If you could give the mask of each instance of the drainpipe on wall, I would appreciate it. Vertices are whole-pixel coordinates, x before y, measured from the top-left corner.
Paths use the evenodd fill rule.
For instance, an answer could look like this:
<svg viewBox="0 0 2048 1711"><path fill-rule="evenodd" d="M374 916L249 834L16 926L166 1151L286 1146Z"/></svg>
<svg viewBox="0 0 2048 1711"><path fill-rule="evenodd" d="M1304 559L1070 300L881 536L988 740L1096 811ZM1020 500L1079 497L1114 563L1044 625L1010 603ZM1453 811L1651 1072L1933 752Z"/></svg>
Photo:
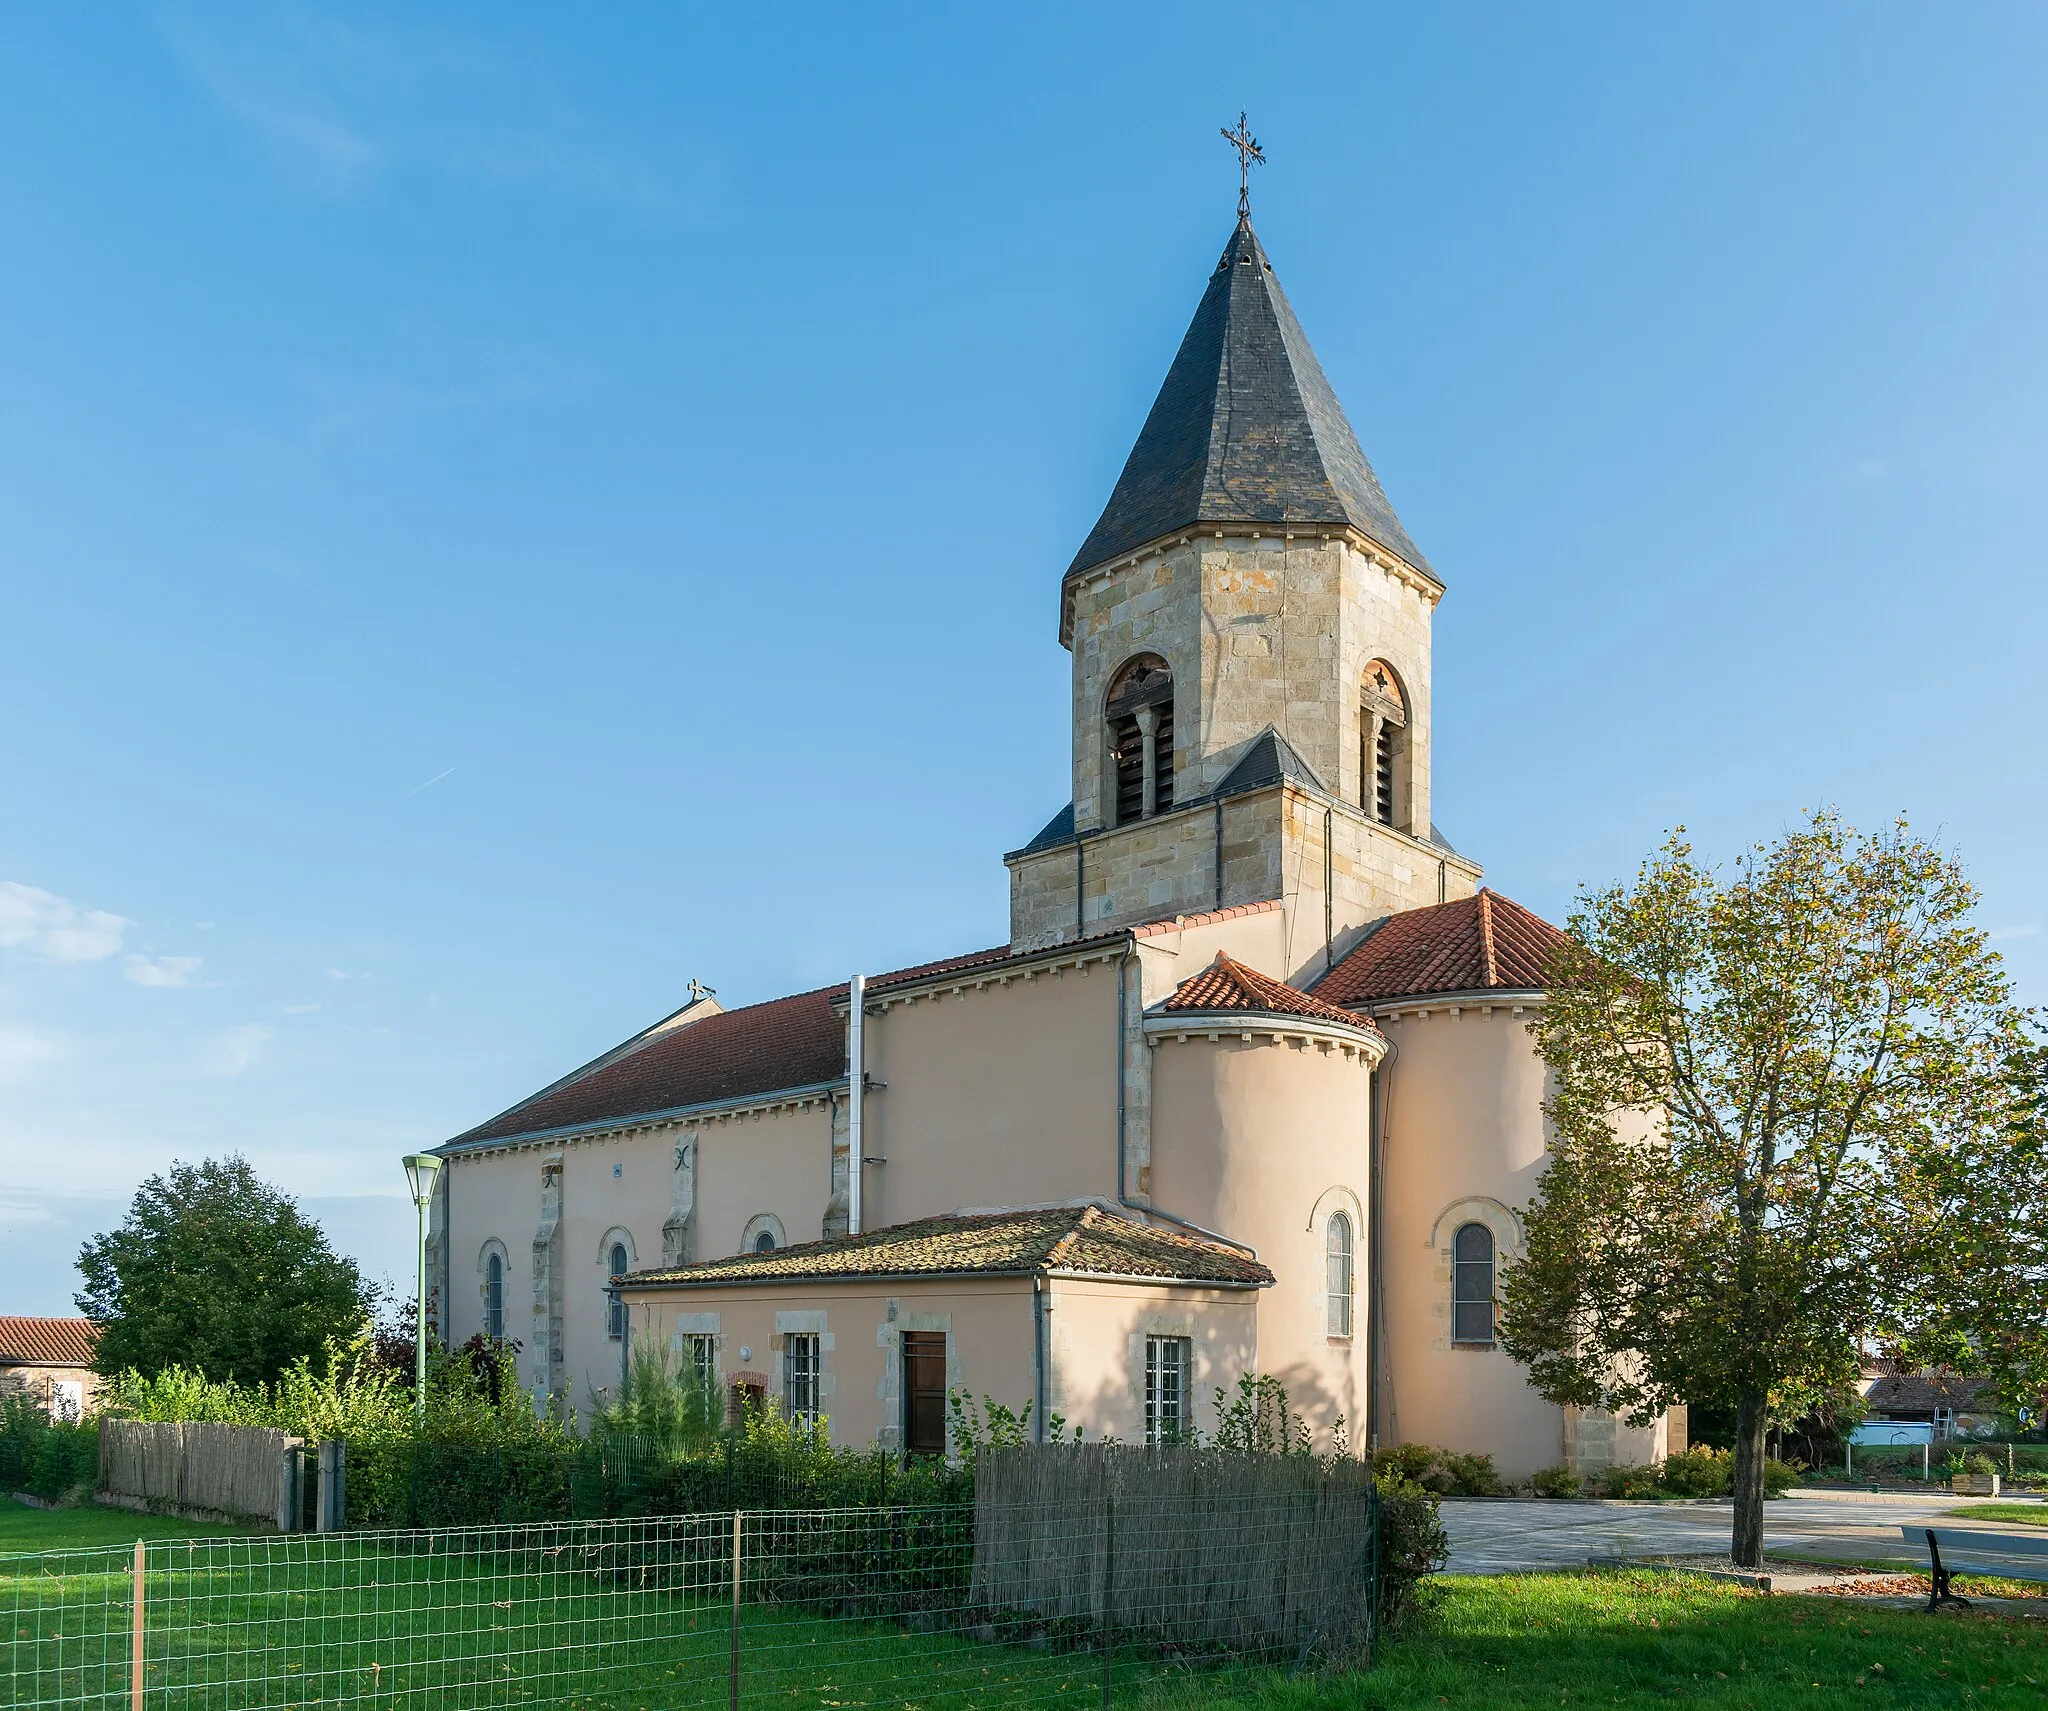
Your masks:
<svg viewBox="0 0 2048 1711"><path fill-rule="evenodd" d="M848 1231L852 1236L862 1233L863 1140L862 1131L864 1079L864 1007L865 977L856 973L850 980L849 1038L848 1042L849 1088Z"/></svg>
<svg viewBox="0 0 2048 1711"><path fill-rule="evenodd" d="M1367 1211L1369 1274L1367 1450L1379 1448L1383 1423L1393 1418L1391 1386L1382 1373L1385 1351L1384 1321L1385 1311L1383 1160L1391 1098L1391 1075L1399 1050L1390 1036L1385 1054L1373 1070L1374 1096L1369 1109L1369 1178Z"/></svg>
<svg viewBox="0 0 2048 1711"><path fill-rule="evenodd" d="M1046 1279L1042 1273L1034 1273L1032 1298L1033 1320L1034 1442L1045 1443L1047 1432L1049 1337L1050 1302L1047 1298Z"/></svg>

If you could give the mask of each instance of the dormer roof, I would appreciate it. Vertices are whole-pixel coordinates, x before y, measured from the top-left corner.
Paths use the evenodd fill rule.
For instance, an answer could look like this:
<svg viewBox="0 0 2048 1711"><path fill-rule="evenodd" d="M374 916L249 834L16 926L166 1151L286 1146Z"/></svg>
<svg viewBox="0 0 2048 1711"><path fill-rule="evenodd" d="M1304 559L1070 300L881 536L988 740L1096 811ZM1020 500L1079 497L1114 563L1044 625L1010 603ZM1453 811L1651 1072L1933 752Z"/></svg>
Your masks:
<svg viewBox="0 0 2048 1711"><path fill-rule="evenodd" d="M1179 529L1202 523L1263 523L1354 528L1432 579L1430 566L1398 520L1283 291L1248 218L1240 217L1106 507L1069 568L1070 577Z"/></svg>

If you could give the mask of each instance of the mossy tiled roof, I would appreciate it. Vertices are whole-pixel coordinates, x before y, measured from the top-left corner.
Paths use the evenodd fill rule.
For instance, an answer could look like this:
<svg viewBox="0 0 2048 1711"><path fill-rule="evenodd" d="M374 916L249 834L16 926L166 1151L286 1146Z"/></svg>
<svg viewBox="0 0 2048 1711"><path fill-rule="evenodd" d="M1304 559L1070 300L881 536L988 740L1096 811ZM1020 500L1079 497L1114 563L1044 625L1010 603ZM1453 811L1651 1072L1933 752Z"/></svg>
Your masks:
<svg viewBox="0 0 2048 1711"><path fill-rule="evenodd" d="M1273 1282L1273 1273L1248 1254L1224 1245L1137 1223L1094 1204L939 1217L758 1253L746 1253L684 1267L631 1273L626 1288L809 1281L842 1278L1083 1273L1152 1281L1260 1288Z"/></svg>

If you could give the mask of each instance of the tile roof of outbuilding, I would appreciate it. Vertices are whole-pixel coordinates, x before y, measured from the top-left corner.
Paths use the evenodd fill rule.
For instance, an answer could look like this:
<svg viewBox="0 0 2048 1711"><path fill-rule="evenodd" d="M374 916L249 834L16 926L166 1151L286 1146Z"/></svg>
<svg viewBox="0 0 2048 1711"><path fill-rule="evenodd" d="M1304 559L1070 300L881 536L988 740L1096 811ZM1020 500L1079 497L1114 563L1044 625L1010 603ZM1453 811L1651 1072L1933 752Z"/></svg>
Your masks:
<svg viewBox="0 0 2048 1711"><path fill-rule="evenodd" d="M745 1253L685 1267L635 1272L628 1282L634 1287L769 1283L856 1277L1017 1275L1052 1272L1095 1274L1144 1281L1263 1287L1274 1275L1247 1252L1139 1223L1092 1204L950 1215L758 1253Z"/></svg>
<svg viewBox="0 0 2048 1711"><path fill-rule="evenodd" d="M1376 1031L1369 1020L1240 963L1220 951L1209 967L1181 984L1157 1009L1160 1014L1194 1014L1211 1013L1295 1015L1342 1023L1350 1027Z"/></svg>
<svg viewBox="0 0 2048 1711"><path fill-rule="evenodd" d="M0 1364L91 1367L97 1339L97 1326L84 1317L0 1317Z"/></svg>
<svg viewBox="0 0 2048 1711"><path fill-rule="evenodd" d="M1550 960L1567 941L1566 934L1527 909L1485 888L1473 897L1392 914L1314 986L1314 993L1326 1002L1353 1008L1391 1000L1440 993L1544 989Z"/></svg>
<svg viewBox="0 0 2048 1711"><path fill-rule="evenodd" d="M1069 577L1191 524L1215 522L1288 523L1354 527L1426 574L1434 574L1392 510L1247 218L1241 218L1217 265L1157 397L1100 518L1072 562Z"/></svg>
<svg viewBox="0 0 2048 1711"><path fill-rule="evenodd" d="M1981 1402L1990 1403L1992 1386L1987 1378L1916 1373L1879 1377L1863 1398L1874 1414L1891 1417L1931 1416L1938 1407L1964 1412L1972 1411Z"/></svg>

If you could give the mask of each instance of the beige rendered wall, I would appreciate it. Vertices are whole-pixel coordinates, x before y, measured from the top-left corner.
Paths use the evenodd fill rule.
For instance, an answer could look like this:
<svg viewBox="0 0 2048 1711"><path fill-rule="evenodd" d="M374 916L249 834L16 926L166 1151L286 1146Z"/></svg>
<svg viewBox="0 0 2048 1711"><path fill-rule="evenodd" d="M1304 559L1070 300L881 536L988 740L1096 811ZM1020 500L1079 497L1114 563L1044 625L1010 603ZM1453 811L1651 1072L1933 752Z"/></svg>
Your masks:
<svg viewBox="0 0 2048 1711"><path fill-rule="evenodd" d="M52 1410L57 1384L74 1383L81 1387L82 1406L88 1411L96 1407L102 1382L99 1376L89 1368L24 1363L20 1364L0 1364L0 1398L16 1395L26 1395L47 1411Z"/></svg>
<svg viewBox="0 0 2048 1711"><path fill-rule="evenodd" d="M673 1201L677 1146L693 1146L695 1258L706 1260L739 1252L749 1231L769 1222L785 1243L818 1240L830 1190L830 1108L823 1099L696 1124L670 1124L456 1156L448 1164L449 1334L458 1343L482 1329L485 1254L492 1240L502 1244L506 1259L504 1334L521 1343L520 1372L528 1388L545 1384L533 1304L542 1165L559 1159L563 1171L560 1234L562 1354L555 1376L580 1410L619 1377L620 1348L607 1332L608 1251L613 1239L623 1240L635 1270L663 1262L663 1229Z"/></svg>
<svg viewBox="0 0 2048 1711"><path fill-rule="evenodd" d="M1432 1008L1381 1023L1397 1048L1389 1068L1384 1147L1386 1372L1389 1377L1382 1436L1491 1455L1503 1474L1514 1479L1565 1460L1563 1412L1531 1391L1521 1368L1502 1350L1455 1346L1450 1342L1451 1240L1457 1227L1472 1220L1491 1227L1503 1267L1522 1251L1518 1210L1532 1198L1545 1155L1544 1073L1526 1032L1527 1013L1511 1005Z"/></svg>
<svg viewBox="0 0 2048 1711"><path fill-rule="evenodd" d="M1112 1435L1126 1442L1144 1441L1145 1339L1156 1334L1190 1339L1195 1425L1206 1436L1216 1429L1215 1389L1231 1390L1240 1376L1258 1370L1261 1292L1173 1288L1054 1277L1051 1290L1049 1416L1062 1416L1068 1431L1080 1428L1089 1441Z"/></svg>
<svg viewBox="0 0 2048 1711"><path fill-rule="evenodd" d="M904 1331L944 1331L948 1338L948 1387L986 1396L1017 1410L1032 1399L1034 1379L1032 1285L1028 1277L847 1284L795 1280L753 1289L708 1287L635 1294L631 1311L631 1339L651 1338L680 1352L684 1333L714 1336L720 1382L728 1385L748 1374L777 1398L783 1395L782 1340L791 1331L815 1332L823 1337L824 1402L832 1442L842 1445L899 1444L902 1424L900 1337Z"/></svg>
<svg viewBox="0 0 2048 1711"><path fill-rule="evenodd" d="M1229 1034L1213 1042L1199 1033L1184 1041L1156 1036L1152 1062L1151 1182L1157 1204L1252 1245L1278 1281L1260 1296L1257 1369L1285 1383L1292 1404L1321 1436L1344 1419L1355 1448L1361 1444L1366 1407L1365 1279L1368 1275L1364 1206L1369 1185L1370 1061L1329 1042ZM1340 1209L1352 1220L1355 1248L1352 1336L1329 1334L1325 1287L1325 1245L1329 1215Z"/></svg>
<svg viewBox="0 0 2048 1711"><path fill-rule="evenodd" d="M1105 959L1079 968L1011 975L1005 982L941 989L868 1015L865 1051L868 1074L885 1087L865 1100L863 1153L888 1162L866 1167L863 1224L870 1229L965 1208L1041 1204L1115 1193L1116 970Z"/></svg>

